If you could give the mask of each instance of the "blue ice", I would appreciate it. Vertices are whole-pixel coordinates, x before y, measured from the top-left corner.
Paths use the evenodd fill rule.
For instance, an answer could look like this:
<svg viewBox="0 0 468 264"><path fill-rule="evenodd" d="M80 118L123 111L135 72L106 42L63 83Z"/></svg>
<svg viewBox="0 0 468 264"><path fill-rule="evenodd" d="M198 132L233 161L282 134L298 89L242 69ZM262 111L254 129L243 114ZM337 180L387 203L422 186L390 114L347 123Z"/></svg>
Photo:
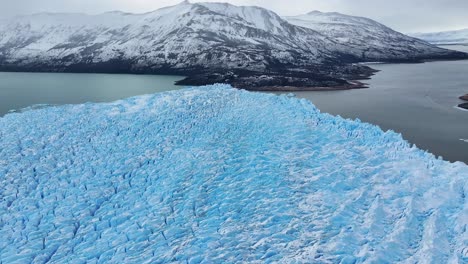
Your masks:
<svg viewBox="0 0 468 264"><path fill-rule="evenodd" d="M384 132L377 126L323 114L308 101L295 98L236 90L224 84L136 97L111 103L60 106L9 114L0 119L0 263L239 263L466 263L468 259L468 206L466 202L468 167L462 163L448 163L411 145L394 132Z"/></svg>

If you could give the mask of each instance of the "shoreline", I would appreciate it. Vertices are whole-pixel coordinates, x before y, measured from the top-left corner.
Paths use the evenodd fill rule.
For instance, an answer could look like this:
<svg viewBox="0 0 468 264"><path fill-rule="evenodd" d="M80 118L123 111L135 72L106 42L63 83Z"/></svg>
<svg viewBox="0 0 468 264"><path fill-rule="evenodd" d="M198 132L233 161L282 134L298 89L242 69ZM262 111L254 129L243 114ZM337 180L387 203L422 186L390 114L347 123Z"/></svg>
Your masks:
<svg viewBox="0 0 468 264"><path fill-rule="evenodd" d="M339 91L357 89L365 89L369 88L368 84L358 81L348 81L349 84L333 86L326 87L326 86L305 87L287 86L270 86L258 87L253 89L249 89L249 91L272 92L289 92L312 91Z"/></svg>

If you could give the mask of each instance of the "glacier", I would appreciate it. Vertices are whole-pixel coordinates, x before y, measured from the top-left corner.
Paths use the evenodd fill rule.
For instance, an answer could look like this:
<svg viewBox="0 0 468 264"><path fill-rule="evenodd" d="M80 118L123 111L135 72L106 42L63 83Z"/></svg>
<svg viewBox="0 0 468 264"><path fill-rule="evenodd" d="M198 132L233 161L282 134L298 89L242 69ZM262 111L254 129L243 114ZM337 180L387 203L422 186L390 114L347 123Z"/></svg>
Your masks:
<svg viewBox="0 0 468 264"><path fill-rule="evenodd" d="M466 200L468 185L468 167L463 163L450 163L421 150L402 139L401 135L358 120L348 120L320 112L311 102L288 95L254 93L235 89L226 85L214 85L135 97L110 103L57 106L9 114L0 120L0 263L343 263L468 263L468 210Z"/></svg>

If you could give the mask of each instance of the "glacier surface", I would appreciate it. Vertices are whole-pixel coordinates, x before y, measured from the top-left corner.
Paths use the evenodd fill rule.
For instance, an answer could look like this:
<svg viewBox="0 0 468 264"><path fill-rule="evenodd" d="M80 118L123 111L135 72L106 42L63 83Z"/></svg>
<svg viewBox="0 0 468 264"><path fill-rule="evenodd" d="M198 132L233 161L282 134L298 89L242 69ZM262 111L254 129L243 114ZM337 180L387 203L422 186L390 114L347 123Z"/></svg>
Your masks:
<svg viewBox="0 0 468 264"><path fill-rule="evenodd" d="M468 212L466 204L468 169L464 163L448 163L410 145L394 132L384 132L376 126L321 113L308 101L284 95L280 96L235 90L224 84L136 97L111 103L60 106L9 114L0 119L0 263L238 263L466 263L468 259Z"/></svg>

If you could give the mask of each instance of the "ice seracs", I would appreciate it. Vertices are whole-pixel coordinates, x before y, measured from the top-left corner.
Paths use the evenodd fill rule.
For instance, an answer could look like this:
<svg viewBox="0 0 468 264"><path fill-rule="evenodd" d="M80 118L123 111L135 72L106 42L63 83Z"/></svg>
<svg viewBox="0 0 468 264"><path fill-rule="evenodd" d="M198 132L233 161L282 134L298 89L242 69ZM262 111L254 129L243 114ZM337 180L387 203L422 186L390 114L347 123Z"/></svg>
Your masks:
<svg viewBox="0 0 468 264"><path fill-rule="evenodd" d="M309 101L283 96L248 92L217 85L136 97L112 103L62 106L29 111L0 118L0 263L171 263L269 262L322 263L465 263L468 259L467 231L468 217L467 212L468 167L461 163L452 164L411 146L396 133L383 131L376 126L320 113Z"/></svg>

